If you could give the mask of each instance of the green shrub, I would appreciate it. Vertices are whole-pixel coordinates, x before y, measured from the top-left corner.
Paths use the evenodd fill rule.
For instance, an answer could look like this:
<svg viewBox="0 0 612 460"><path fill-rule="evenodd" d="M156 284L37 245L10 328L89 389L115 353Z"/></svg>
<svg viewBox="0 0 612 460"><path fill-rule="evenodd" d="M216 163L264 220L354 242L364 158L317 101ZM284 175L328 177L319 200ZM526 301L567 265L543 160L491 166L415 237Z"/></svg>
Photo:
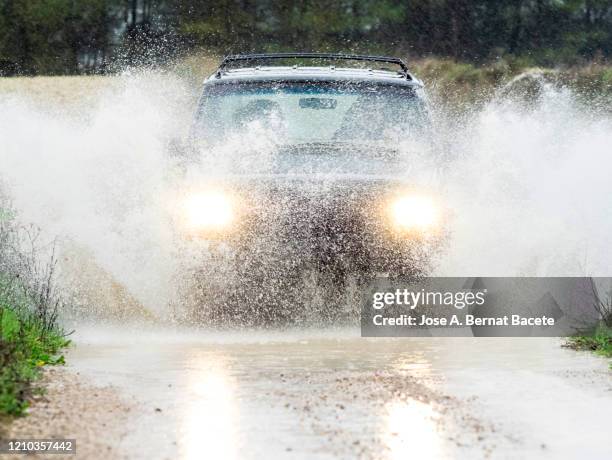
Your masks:
<svg viewBox="0 0 612 460"><path fill-rule="evenodd" d="M612 358L612 328L606 326L602 323L592 334L581 335L574 337L568 338L568 346L575 349L586 350L593 351L603 356Z"/></svg>
<svg viewBox="0 0 612 460"><path fill-rule="evenodd" d="M0 414L9 415L21 415L27 407L27 399L33 389L32 384L40 374L40 369L46 364L64 364L64 357L58 353L67 346L69 342L59 327L55 324L50 328L34 313L27 310L21 305L14 303L14 296L6 294L6 285L0 284L0 292L4 292L0 298Z"/></svg>
<svg viewBox="0 0 612 460"><path fill-rule="evenodd" d="M38 251L34 244L36 238L29 229L24 229L15 223L13 213L0 206L0 269L0 415L14 416L23 414L28 405L28 398L34 390L33 383L40 375L40 369L47 364L63 364L65 359L59 352L70 343L57 321L58 310L61 305L61 300L55 291L54 269L56 265L54 251L50 255L47 263L41 264Z"/></svg>

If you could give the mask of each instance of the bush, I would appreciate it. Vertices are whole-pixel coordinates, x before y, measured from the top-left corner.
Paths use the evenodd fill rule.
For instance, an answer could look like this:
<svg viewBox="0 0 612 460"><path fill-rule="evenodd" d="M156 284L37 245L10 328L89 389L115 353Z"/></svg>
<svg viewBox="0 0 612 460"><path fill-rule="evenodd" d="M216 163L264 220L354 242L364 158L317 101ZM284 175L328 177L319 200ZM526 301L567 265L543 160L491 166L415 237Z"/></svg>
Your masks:
<svg viewBox="0 0 612 460"><path fill-rule="evenodd" d="M70 343L58 323L57 318L62 302L55 289L55 269L57 261L52 247L45 263L41 263L40 248L37 244L39 233L32 227L22 227L16 224L13 213L8 210L5 202L0 201L0 414L13 416L23 414L28 405L28 396L33 392L33 383L40 374L40 369L46 364L61 364L65 359L58 353Z"/></svg>
<svg viewBox="0 0 612 460"><path fill-rule="evenodd" d="M593 351L603 356L612 358L612 329L602 324L591 334L573 337L569 338L568 346L575 349Z"/></svg>
<svg viewBox="0 0 612 460"><path fill-rule="evenodd" d="M593 284L593 291L595 294L596 300L593 306L600 317L600 322L596 329L588 333L584 333L568 339L567 346L575 349L588 350L593 351L600 355L612 358L612 296L609 291L605 297L600 296Z"/></svg>

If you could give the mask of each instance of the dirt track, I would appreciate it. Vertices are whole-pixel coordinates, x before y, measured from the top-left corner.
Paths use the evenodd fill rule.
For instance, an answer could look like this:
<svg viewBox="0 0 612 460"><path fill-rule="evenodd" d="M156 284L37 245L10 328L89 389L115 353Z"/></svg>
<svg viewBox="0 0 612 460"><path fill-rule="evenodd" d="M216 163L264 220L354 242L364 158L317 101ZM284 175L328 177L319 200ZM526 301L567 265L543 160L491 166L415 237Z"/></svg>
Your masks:
<svg viewBox="0 0 612 460"><path fill-rule="evenodd" d="M100 434L95 429L109 417L115 421L111 430L105 432L102 440L130 458L335 458L403 458L414 455L419 458L520 458L524 457L605 459L612 455L607 417L612 409L612 376L605 359L560 348L558 339L440 339L368 340L357 337L354 331L320 331L224 333L162 331L82 330L76 346L69 354L70 370L101 385L112 384L124 402L130 400L131 410L120 404L112 412L75 405L84 415L74 420L85 429L77 435L81 458L93 458L86 453L99 451ZM58 433L69 425L56 425Z"/></svg>
<svg viewBox="0 0 612 460"><path fill-rule="evenodd" d="M7 439L76 439L76 457L88 459L111 458L129 458L116 447L118 440L123 438L128 421L128 417L133 406L112 387L95 385L72 368L55 367L46 369L42 380L36 383L45 387L46 391L44 395L34 397L27 416L15 420L8 428ZM36 457L55 459L65 457L52 454ZM7 455L6 458L16 458L16 455Z"/></svg>

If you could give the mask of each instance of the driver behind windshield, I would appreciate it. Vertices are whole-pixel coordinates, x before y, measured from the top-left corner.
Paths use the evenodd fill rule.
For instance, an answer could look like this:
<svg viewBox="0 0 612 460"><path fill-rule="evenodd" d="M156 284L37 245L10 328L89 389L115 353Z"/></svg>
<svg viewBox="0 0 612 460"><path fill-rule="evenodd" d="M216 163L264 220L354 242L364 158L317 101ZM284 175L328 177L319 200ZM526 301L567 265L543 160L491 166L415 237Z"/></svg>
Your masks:
<svg viewBox="0 0 612 460"><path fill-rule="evenodd" d="M208 143L217 144L222 143L230 136L250 133L272 139L279 144L288 145L339 142L378 142L386 139L389 135L393 138L418 134L427 122L422 101L414 95L414 89L380 85L338 84L302 82L294 82L281 84L268 82L252 82L233 85L220 85L211 88L202 100L199 110L195 134L198 139Z"/></svg>
<svg viewBox="0 0 612 460"><path fill-rule="evenodd" d="M277 133L284 128L284 119L282 110L279 103L266 99L256 99L249 102L235 111L233 115L234 126L237 131L245 130L253 126L259 126L266 130L270 130Z"/></svg>

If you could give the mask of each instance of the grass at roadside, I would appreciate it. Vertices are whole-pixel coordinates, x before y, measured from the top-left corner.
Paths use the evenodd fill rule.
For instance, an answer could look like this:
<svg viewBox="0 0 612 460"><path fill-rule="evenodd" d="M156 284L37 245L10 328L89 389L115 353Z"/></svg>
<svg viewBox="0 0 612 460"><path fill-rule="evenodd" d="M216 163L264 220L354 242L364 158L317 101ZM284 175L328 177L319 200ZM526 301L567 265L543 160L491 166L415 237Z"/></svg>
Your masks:
<svg viewBox="0 0 612 460"><path fill-rule="evenodd" d="M578 350L589 350L608 358L612 358L612 293L609 293L603 298L598 295L593 307L601 318L600 322L593 331L581 333L569 338L565 345L570 348ZM612 369L612 360L609 367ZM594 287L594 292L597 292Z"/></svg>
<svg viewBox="0 0 612 460"><path fill-rule="evenodd" d="M38 235L35 229L18 225L8 207L0 205L0 418L22 415L28 406L28 397L35 391L41 391L34 386L35 380L40 376L42 367L48 364L59 364L65 362L60 353L69 343L57 321L58 312L63 304L55 291L54 275L56 263L53 249L47 257L42 256L43 250L36 244Z"/></svg>
<svg viewBox="0 0 612 460"><path fill-rule="evenodd" d="M569 338L566 346L578 350L587 350L592 351L604 357L612 358L612 328L606 326L602 324L591 334L580 335ZM610 365L612 366L612 361Z"/></svg>
<svg viewBox="0 0 612 460"><path fill-rule="evenodd" d="M60 364L64 362L64 358L58 353L70 343L57 326L48 328L36 314L29 311L27 305L17 301L12 295L0 294L0 415L9 416L21 415L28 406L27 397L38 389L33 387L33 383L40 375L41 368L48 364ZM0 292L7 287L0 284Z"/></svg>

